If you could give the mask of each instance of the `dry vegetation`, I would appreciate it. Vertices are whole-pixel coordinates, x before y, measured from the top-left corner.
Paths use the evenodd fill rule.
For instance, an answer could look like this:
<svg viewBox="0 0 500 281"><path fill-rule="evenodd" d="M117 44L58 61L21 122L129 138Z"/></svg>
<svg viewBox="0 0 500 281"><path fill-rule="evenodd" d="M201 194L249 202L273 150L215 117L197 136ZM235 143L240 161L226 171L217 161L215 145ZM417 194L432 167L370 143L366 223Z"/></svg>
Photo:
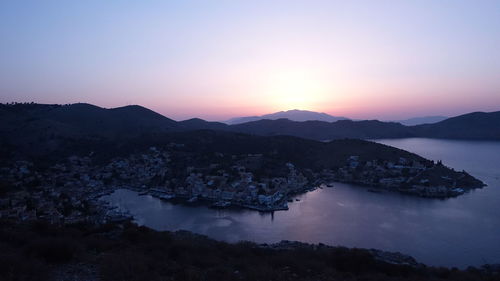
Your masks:
<svg viewBox="0 0 500 281"><path fill-rule="evenodd" d="M63 280L61 276L53 273L77 263L80 267L95 268L95 280L220 280L500 280L500 275L473 268L467 270L427 267L414 268L409 266L395 265L377 261L367 250L338 247L300 248L289 250L278 250L260 247L254 243L246 242L235 244L214 241L205 237L185 232L159 232L132 224L99 226L79 225L60 227L43 223L25 224L15 224L3 221L0 230L0 280Z"/></svg>

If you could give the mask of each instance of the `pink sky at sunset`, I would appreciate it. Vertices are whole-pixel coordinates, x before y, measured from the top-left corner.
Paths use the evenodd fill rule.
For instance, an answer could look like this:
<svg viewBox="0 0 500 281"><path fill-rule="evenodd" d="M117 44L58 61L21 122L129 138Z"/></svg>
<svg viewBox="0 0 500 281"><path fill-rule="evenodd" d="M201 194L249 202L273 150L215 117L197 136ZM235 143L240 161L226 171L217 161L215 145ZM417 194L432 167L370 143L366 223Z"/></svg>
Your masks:
<svg viewBox="0 0 500 281"><path fill-rule="evenodd" d="M189 1L178 3L151 1L142 4L93 1L76 3L44 2L7 2L0 4L0 102L76 103L85 102L104 107L115 107L133 104L145 106L176 120L198 117L210 120L225 120L237 116L260 115L283 110L298 109L317 111L350 118L391 120L430 115L452 116L474 111L500 111L500 4L496 1L448 1L224 1L209 4L202 1Z"/></svg>

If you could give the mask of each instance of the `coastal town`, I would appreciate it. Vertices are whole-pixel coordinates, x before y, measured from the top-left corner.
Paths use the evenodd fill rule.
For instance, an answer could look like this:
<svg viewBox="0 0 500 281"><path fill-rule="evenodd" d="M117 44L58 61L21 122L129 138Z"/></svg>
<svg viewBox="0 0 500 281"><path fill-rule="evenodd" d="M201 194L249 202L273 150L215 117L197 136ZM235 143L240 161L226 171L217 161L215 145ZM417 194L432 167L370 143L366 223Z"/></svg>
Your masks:
<svg viewBox="0 0 500 281"><path fill-rule="evenodd" d="M70 156L63 162L39 169L30 161L17 161L11 166L1 168L0 178L2 189L10 194L0 199L0 217L27 220L46 219L53 223L74 223L82 221L101 223L106 221L128 219L127 215L108 205L99 198L116 190L124 188L136 191L143 195L149 195L165 200L176 200L187 204L200 203L216 208L239 207L263 211L288 210L287 203L293 200L293 196L318 188L334 186L334 182L352 183L369 187L369 191L378 192L382 190L396 191L423 197L445 198L461 195L472 188L481 187L482 183L464 172L457 172L446 167L441 163L413 161L401 157L398 161L364 160L354 155L345 159L344 165L335 169L324 169L317 171L297 167L292 163L284 161L271 177L266 171L266 163L269 157L261 154L230 155L216 152L202 162L182 152L183 144L171 143L162 148L150 147L145 152L132 154L125 157L115 157L105 164L94 163L93 154L85 156Z"/></svg>
<svg viewBox="0 0 500 281"><path fill-rule="evenodd" d="M500 281L500 0L464 1L367 1L290 0L260 1L80 1L0 0L0 281Z"/></svg>

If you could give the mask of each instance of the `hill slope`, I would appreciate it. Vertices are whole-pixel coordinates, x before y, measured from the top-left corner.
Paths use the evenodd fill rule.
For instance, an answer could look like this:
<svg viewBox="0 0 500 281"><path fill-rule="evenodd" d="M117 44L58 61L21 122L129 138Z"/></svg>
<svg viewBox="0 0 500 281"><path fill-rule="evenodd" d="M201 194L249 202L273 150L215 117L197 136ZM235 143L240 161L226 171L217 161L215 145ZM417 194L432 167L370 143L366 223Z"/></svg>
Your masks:
<svg viewBox="0 0 500 281"><path fill-rule="evenodd" d="M313 121L297 122L283 119L277 120L263 120L230 126L229 130L233 131L266 136L279 135L288 135L317 140L328 140L346 138L351 138L370 139L375 138L414 137L415 135L406 127L400 124L396 123L381 122L376 120L362 121L357 121L343 120L331 123L319 121Z"/></svg>
<svg viewBox="0 0 500 281"><path fill-rule="evenodd" d="M428 124L411 127L411 130L415 132L415 134L421 137L458 139L477 139L500 140L500 111L487 113L481 112L475 112L451 118L445 120L434 124Z"/></svg>
<svg viewBox="0 0 500 281"><path fill-rule="evenodd" d="M38 126L46 125L45 129L49 129L55 133L64 134L87 134L106 135L129 134L136 134L147 131L151 129L163 131L171 131L178 128L177 122L146 108L137 105L121 107L112 109L105 109L93 105L82 103L77 104L63 105L21 104L8 106L6 105L1 105L0 110L1 114L9 117L9 122L2 122L0 129L5 130L23 131L27 128L31 128L33 122Z"/></svg>
<svg viewBox="0 0 500 281"><path fill-rule="evenodd" d="M447 119L449 117L441 116L426 116L424 117L416 117L403 120L392 121L395 122L400 123L403 125L408 126L412 126L426 124L431 124L439 122Z"/></svg>
<svg viewBox="0 0 500 281"><path fill-rule="evenodd" d="M128 106L112 109L105 109L93 105L80 103L81 104L61 105L30 104L0 105L0 140L3 146L0 150L1 156L12 151L8 146L13 145L19 148L13 151L17 153L22 150L26 150L36 153L43 154L58 148L69 140L79 141L90 138L96 139L105 138L122 138L135 137L143 134L169 132L179 129L179 123L143 107L137 106Z"/></svg>

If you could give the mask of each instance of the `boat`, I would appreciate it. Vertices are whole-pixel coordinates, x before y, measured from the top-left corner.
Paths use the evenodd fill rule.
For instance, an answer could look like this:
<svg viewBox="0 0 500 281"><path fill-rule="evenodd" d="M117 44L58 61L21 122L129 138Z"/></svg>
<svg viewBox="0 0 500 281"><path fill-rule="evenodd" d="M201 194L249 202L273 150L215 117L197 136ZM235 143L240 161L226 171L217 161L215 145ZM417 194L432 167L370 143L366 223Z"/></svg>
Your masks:
<svg viewBox="0 0 500 281"><path fill-rule="evenodd" d="M162 199L167 200L171 199L175 197L175 195L165 194L161 195L159 195L158 198Z"/></svg>
<svg viewBox="0 0 500 281"><path fill-rule="evenodd" d="M226 201L218 201L214 203L210 206L212 207L217 208L225 208L230 206L231 204L230 202Z"/></svg>

